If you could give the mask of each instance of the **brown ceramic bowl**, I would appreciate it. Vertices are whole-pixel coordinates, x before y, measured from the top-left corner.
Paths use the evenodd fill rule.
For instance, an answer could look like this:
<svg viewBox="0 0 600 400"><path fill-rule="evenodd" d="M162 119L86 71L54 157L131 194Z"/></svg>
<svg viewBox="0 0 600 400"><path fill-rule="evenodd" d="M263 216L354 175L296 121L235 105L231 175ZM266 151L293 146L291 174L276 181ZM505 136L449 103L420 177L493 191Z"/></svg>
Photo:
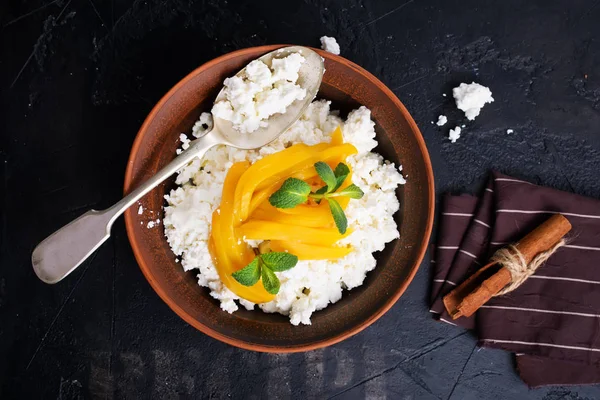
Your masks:
<svg viewBox="0 0 600 400"><path fill-rule="evenodd" d="M384 84L364 69L346 59L316 49L325 59L326 70L318 98L332 99L332 108L341 110L343 114L363 104L371 109L379 143L377 151L387 159L403 166L409 181L397 191L401 205L396 217L401 238L388 244L383 252L376 255L378 267L370 272L361 287L345 292L341 300L312 315L312 326L292 326L286 316L243 310L230 314L221 310L218 302L209 296L208 290L197 285L196 272L184 272L168 245L162 227L147 230L148 210L141 217L134 206L125 213L127 233L140 268L153 288L172 310L194 327L212 337L238 347L267 352L299 352L327 346L354 335L381 317L401 296L413 278L425 253L432 226L434 207L434 182L429 156L420 131L405 107ZM150 177L174 158L180 132L189 132L202 111L208 111L225 78L234 74L252 60L281 46L274 45L245 49L224 55L203 65L188 75L164 96L147 117L134 142L125 176L125 193ZM156 188L141 200L144 209L153 210L155 219L163 216L164 196L175 185L171 179Z"/></svg>

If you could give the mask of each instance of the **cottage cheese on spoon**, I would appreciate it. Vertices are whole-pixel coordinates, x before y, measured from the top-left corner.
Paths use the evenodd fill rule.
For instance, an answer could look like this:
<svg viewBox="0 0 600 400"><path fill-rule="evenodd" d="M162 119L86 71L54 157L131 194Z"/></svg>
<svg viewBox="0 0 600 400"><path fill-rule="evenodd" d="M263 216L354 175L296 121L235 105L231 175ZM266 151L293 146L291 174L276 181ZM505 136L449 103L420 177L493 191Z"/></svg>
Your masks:
<svg viewBox="0 0 600 400"><path fill-rule="evenodd" d="M306 90L297 84L300 67L305 62L305 58L296 52L285 57L272 59L271 66L267 66L263 61L255 60L247 65L245 77L234 76L224 80L224 93L226 99L215 103L212 109L212 114L216 117L231 121L235 129L246 134L268 126L267 119L274 114L285 113L288 106L297 100L303 100L306 95Z"/></svg>

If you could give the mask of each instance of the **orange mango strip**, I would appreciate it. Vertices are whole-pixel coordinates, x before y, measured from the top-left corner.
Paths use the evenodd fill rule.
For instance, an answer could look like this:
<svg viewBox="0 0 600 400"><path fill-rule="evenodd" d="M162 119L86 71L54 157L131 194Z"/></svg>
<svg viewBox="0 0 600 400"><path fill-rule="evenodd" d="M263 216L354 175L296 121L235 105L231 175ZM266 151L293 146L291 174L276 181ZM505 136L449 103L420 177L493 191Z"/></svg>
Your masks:
<svg viewBox="0 0 600 400"><path fill-rule="evenodd" d="M331 137L331 141L330 144L335 146L340 145L344 143L343 139L343 135L340 126L338 126L333 132ZM339 162L344 162L346 157L335 159L329 161L328 163L332 169L336 169L335 168Z"/></svg>
<svg viewBox="0 0 600 400"><path fill-rule="evenodd" d="M296 215L307 215L310 213L317 213L322 218L331 217L331 213L327 201L321 201L319 205L303 204L299 205L294 208L290 209L276 209L282 213ZM348 204L349 204L350 198L346 196L340 196L335 198L343 209L345 210Z"/></svg>
<svg viewBox="0 0 600 400"><path fill-rule="evenodd" d="M221 280L225 286L238 296L254 303L261 303L268 302L274 299L274 295L272 295L265 290L260 279L254 286L250 287L242 285L233 278L232 274L246 265L237 264L233 264L228 256L226 247L224 246L225 242L221 240L220 229L214 229L219 227L219 214L213 213L213 229L209 244L209 250Z"/></svg>
<svg viewBox="0 0 600 400"><path fill-rule="evenodd" d="M344 144L333 146L327 143L322 143L308 147L313 151L312 153L302 161L292 165L295 159L285 159L280 161L275 159L274 156L291 149L302 144L296 144L281 152L270 155L254 163L249 170L248 175L260 172L253 170L255 165L261 161L265 160L277 165L272 165L274 172L271 177L264 178L253 190L259 190L269 186L278 181L282 181L296 173L301 173L296 171L301 171L309 177L316 175L309 171L304 170L308 168L314 168L314 164L318 161L333 162L340 160L344 160L349 155L357 153L357 149L352 144ZM243 177L242 182L247 183ZM275 164L279 162L284 164ZM302 179L301 175L298 179Z"/></svg>
<svg viewBox="0 0 600 400"><path fill-rule="evenodd" d="M249 166L249 162L241 162L233 165L228 172L224 184L221 204L219 208L213 212L211 234L209 249L211 256L222 281L230 290L238 296L254 303L261 303L271 301L275 296L266 291L260 281L251 287L243 286L233 278L232 274L247 265L255 256L253 251L241 238L237 233L234 227L233 207L235 188L240 178Z"/></svg>
<svg viewBox="0 0 600 400"><path fill-rule="evenodd" d="M259 220L276 222L290 225L289 229L293 229L294 226L300 226L318 228L330 228L334 227L334 221L330 211L325 213L315 209L318 207L311 207L307 213L301 214L290 214L284 213L269 204L266 200L251 214L250 221L255 219Z"/></svg>
<svg viewBox="0 0 600 400"><path fill-rule="evenodd" d="M327 247L312 245L299 242L287 241L281 241L271 240L270 245L272 250L278 252L288 252L297 256L301 260L332 260L341 258L347 255L353 250L352 247L339 247L335 246Z"/></svg>
<svg viewBox="0 0 600 400"><path fill-rule="evenodd" d="M331 138L331 142L329 142L333 145L339 145L344 143L343 139L343 135L340 126L338 126L333 132Z"/></svg>
<svg viewBox="0 0 600 400"><path fill-rule="evenodd" d="M291 226L287 224L269 221L257 220L251 220L238 227L238 235L253 240L273 240L296 241L304 243L325 246L330 246L339 240L347 236L352 232L349 228L343 236L338 232L337 228L315 228L299 226Z"/></svg>
<svg viewBox="0 0 600 400"><path fill-rule="evenodd" d="M234 198L235 190L240 178L249 167L250 163L246 161L233 164L228 171L223 187L221 203L219 207L221 230L224 239L227 240L229 258L239 263L243 263L248 256L249 252L253 254L252 250L248 248L248 245L240 239L236 234L234 227L240 224L235 224L233 212L234 206Z"/></svg>
<svg viewBox="0 0 600 400"><path fill-rule="evenodd" d="M275 166L284 169L269 176L256 186L256 190L261 190L271 185L276 182L281 181L281 182L294 174L298 174L305 169L306 160L310 159L320 152L333 146L327 143L321 143L313 146L308 146L311 150L310 154L305 159L298 163L293 165L289 165L292 160L286 160L287 166L282 164ZM296 144L285 150L293 149L296 146L307 146L302 144ZM271 158L274 154L264 157L269 159L269 161L274 160ZM298 179L303 179L301 175Z"/></svg>

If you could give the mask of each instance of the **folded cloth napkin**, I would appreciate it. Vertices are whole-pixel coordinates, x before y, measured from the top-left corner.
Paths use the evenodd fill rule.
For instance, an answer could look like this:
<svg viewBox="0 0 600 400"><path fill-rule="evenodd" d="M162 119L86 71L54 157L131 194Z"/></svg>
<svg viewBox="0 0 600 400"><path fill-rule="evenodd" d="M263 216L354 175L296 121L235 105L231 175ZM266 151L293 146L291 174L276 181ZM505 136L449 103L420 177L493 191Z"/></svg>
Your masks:
<svg viewBox="0 0 600 400"><path fill-rule="evenodd" d="M600 383L600 201L537 185L494 172L481 196L445 196L433 263L434 273L431 294L431 313L441 321L476 330L480 346L504 349L516 353L518 371L524 382L530 386ZM490 256L498 249L510 243L516 242L555 213L562 213L572 225L568 244L559 249L535 273L513 292L493 298L480 308L474 316L452 320L446 311L442 299L449 292L487 262Z"/></svg>

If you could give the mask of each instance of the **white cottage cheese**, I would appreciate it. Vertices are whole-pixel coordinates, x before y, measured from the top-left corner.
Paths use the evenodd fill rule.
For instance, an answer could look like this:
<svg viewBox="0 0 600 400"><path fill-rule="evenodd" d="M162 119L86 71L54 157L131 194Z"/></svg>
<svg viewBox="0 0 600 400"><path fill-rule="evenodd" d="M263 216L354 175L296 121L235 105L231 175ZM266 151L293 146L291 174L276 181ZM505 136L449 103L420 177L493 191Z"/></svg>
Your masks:
<svg viewBox="0 0 600 400"><path fill-rule="evenodd" d="M321 49L336 55L340 55L340 47L335 38L333 37L324 36L320 38L321 45Z"/></svg>
<svg viewBox="0 0 600 400"><path fill-rule="evenodd" d="M460 137L461 131L461 127L457 126L453 129L450 129L449 134L449 138L452 143L455 143Z"/></svg>
<svg viewBox="0 0 600 400"><path fill-rule="evenodd" d="M214 104L212 111L212 115L232 122L235 129L243 133L250 133L269 125L267 119L271 116L278 113L284 113L289 105L295 101L304 99L306 95L306 90L296 84L298 77L298 73L305 58L296 52L283 58L273 58L270 67L258 59L247 64L245 78L235 76L225 79L224 84L225 99Z"/></svg>
<svg viewBox="0 0 600 400"><path fill-rule="evenodd" d="M446 124L448 120L446 116L445 115L441 115L438 117L438 121L436 123L437 126L442 126Z"/></svg>
<svg viewBox="0 0 600 400"><path fill-rule="evenodd" d="M353 181L366 193L362 199L351 201L346 209L349 225L354 231L342 242L354 246L354 252L339 260L299 261L294 268L277 274L281 282L281 288L273 301L258 306L265 312L286 314L294 325L311 323L310 318L313 312L324 308L340 299L344 288L351 289L361 285L369 271L375 268L376 262L372 253L383 250L385 244L400 236L393 215L400 207L395 192L397 186L405 181L398 169L379 155L370 151L376 146L374 123L370 118L370 110L362 106L350 113L345 122L330 110L330 101L314 101L308 108L304 115L275 141L259 150L247 151L221 146L209 150L202 160L195 160L181 170L177 178L178 187L165 197L169 205L165 207L164 223L166 236L175 255L181 258L181 264L186 271L198 269L198 284L209 288L211 296L220 301L222 310L233 312L238 309L238 303L248 309L254 309L254 304L239 298L221 283L208 249L212 213L220 204L223 183L228 169L233 163L244 160L254 162L266 155L283 150L287 144L301 142L311 145L322 142L329 142L331 132L341 124L345 142L351 143L358 149L358 153L346 159L353 171Z"/></svg>
<svg viewBox="0 0 600 400"><path fill-rule="evenodd" d="M479 115L481 110L486 103L492 103L494 100L490 89L474 82L470 84L462 83L457 87L453 89L453 96L455 99L457 108L463 110L468 120L474 120Z"/></svg>

